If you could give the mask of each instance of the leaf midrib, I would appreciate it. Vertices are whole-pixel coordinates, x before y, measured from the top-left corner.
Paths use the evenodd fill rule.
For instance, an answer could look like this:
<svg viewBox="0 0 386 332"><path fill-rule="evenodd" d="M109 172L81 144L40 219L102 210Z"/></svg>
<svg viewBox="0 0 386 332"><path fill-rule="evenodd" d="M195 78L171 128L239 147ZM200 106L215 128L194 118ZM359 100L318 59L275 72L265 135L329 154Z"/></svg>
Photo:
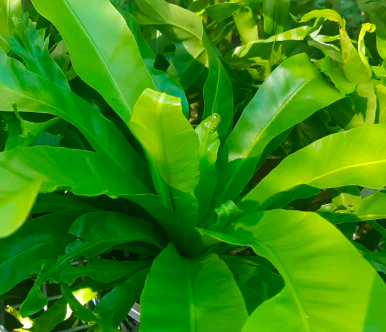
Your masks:
<svg viewBox="0 0 386 332"><path fill-rule="evenodd" d="M262 128L253 143L249 146L238 160L242 160L237 165L234 171L228 181L217 201L217 203L221 203L223 200L224 194L227 193L229 188L233 182L234 178L238 175L239 170L248 158L247 158L249 154L255 147L259 142L262 134L268 126L269 126L275 121L278 116L280 116L283 110L293 99L297 94L305 85L310 83L314 79L320 77L317 75L313 75L300 84L291 94L287 100L281 104L278 111L274 115ZM259 157L261 157L261 153Z"/></svg>
<svg viewBox="0 0 386 332"><path fill-rule="evenodd" d="M290 276L287 272L287 270L284 266L279 256L277 256L273 249L265 243L260 241L256 239L255 243L262 247L273 259L271 259L275 262L274 264L279 271L285 281L285 285L284 289L287 287L289 290L288 294L291 294L297 307L306 332L310 332L312 331L309 323L307 319L308 315L304 306L299 296L295 286ZM277 294L279 295L283 290Z"/></svg>
<svg viewBox="0 0 386 332"><path fill-rule="evenodd" d="M68 2L68 0L63 0L63 2L78 24L82 31L83 31L84 35L89 37L88 39L90 42L91 47L92 47L100 59L101 64L102 64L106 71L110 80L123 101L124 101L123 104L127 106L126 107L129 111L131 115L132 111L132 110L128 104L122 92L114 78L113 74L110 71L106 61L103 55L99 50L93 39L90 34L88 34L87 30L84 25ZM128 120L121 115L121 114L118 115L126 122ZM74 67L76 67L75 63L74 65L73 63Z"/></svg>
<svg viewBox="0 0 386 332"><path fill-rule="evenodd" d="M386 159L382 159L384 160L380 160L369 162L363 162L349 165L341 167L338 168L327 172L315 177L308 181L303 184L306 184L311 185L311 183L320 179L324 177L328 176L332 174L341 172L345 170L358 167L362 167L378 164L386 163Z"/></svg>

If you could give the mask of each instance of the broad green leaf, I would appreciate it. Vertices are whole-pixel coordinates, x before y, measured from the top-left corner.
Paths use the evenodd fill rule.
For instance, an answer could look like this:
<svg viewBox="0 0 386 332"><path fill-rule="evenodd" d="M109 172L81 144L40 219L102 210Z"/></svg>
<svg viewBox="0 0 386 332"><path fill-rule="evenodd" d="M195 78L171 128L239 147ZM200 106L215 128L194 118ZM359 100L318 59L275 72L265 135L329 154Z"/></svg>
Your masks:
<svg viewBox="0 0 386 332"><path fill-rule="evenodd" d="M142 35L141 32L140 27L135 18L135 17L128 12L121 10L120 11L124 17L136 41L141 55L145 65L153 79L155 86L158 91L167 93L168 94L180 98L184 115L188 118L189 116L189 107L185 92L181 86L173 79L167 74L162 71L158 70L154 68L155 56L150 46Z"/></svg>
<svg viewBox="0 0 386 332"><path fill-rule="evenodd" d="M17 284L22 281L29 278L30 274L30 270L34 264L39 265L39 262L49 259L55 259L61 254L63 254L66 246L71 239L68 233L71 223L78 217L89 210L82 209L62 211L36 218L26 223L14 234L7 238L0 241L0 294L4 294Z"/></svg>
<svg viewBox="0 0 386 332"><path fill-rule="evenodd" d="M221 120L219 116L215 114L201 122L195 129L199 139L200 177L199 182L195 190L195 194L199 202L199 215L201 219L207 213L216 185L217 181L216 162L218 149L220 145L216 128Z"/></svg>
<svg viewBox="0 0 386 332"><path fill-rule="evenodd" d="M233 100L232 85L227 73L219 57L216 53L209 41L205 33L201 19L195 14L176 5L170 4L163 0L135 0L140 10L136 15L136 17L141 25L152 26L159 30L176 45L176 49L175 56L167 72L175 77L181 77L189 68L193 69L193 73L190 69L187 75L192 77L196 74L195 65L199 62L203 65L209 67L209 73L204 86L204 112L203 117L206 118L215 113L220 115L222 120L218 128L219 138L223 141L226 137L232 124L233 118ZM189 85L193 84L198 78L197 79Z"/></svg>
<svg viewBox="0 0 386 332"><path fill-rule="evenodd" d="M24 120L18 112L16 103L13 106L14 110L14 114L10 113L4 113L3 115L7 123L8 135L5 148L7 150L12 149L18 147L27 147L31 145L39 136L43 132L53 125L60 121L60 118L54 118L42 123L36 123Z"/></svg>
<svg viewBox="0 0 386 332"><path fill-rule="evenodd" d="M93 257L106 251L120 244L136 241L142 241L146 243L150 243L162 248L158 241L163 242L162 236L156 232L151 224L122 214L110 212L91 212L80 217L74 222L70 229L70 233L80 238L67 246L65 255L60 257L56 263L41 272L38 276L32 289L23 303L21 309L23 316L29 316L39 311L47 303L47 298L41 293L40 288L41 284L47 280L55 281L61 279L61 269L66 264L81 256L86 258Z"/></svg>
<svg viewBox="0 0 386 332"><path fill-rule="evenodd" d="M287 331L362 331L370 327L380 331L386 328L386 319L382 307L386 293L386 286L372 266L364 260L354 246L332 225L314 213L283 210L254 213L238 220L235 224L230 226L228 232L231 236L218 233L212 235L229 243L251 246L255 253L268 259L273 263L284 279L285 285L281 292L258 307L252 314L243 328L243 332L262 330L277 331L285 326Z"/></svg>
<svg viewBox="0 0 386 332"><path fill-rule="evenodd" d="M32 214L38 214L42 213L55 212L63 210L72 209L78 209L80 208L94 210L98 209L76 198L68 195L64 195L55 193L51 193L49 194L40 194L37 198L33 207L31 211Z"/></svg>
<svg viewBox="0 0 386 332"><path fill-rule="evenodd" d="M386 143L383 139L386 135L386 124L361 127L325 137L300 150L286 158L250 192L244 197L238 206L245 211L251 211L284 206L294 199L310 197L318 193L320 188L332 188L350 185L357 185L374 189L378 189L386 185L386 170L384 166L386 162Z"/></svg>
<svg viewBox="0 0 386 332"><path fill-rule="evenodd" d="M183 221L190 225L198 224L198 207L197 200L194 195L194 191L198 183L199 177L199 140L197 135L189 122L182 114L180 101L176 98L149 89L144 92L136 103L132 117L129 123L130 128L143 147L149 163L154 184L158 194L162 199L165 205L174 209Z"/></svg>
<svg viewBox="0 0 386 332"><path fill-rule="evenodd" d="M220 151L217 166L219 178L216 194L216 206L227 200L236 198L255 172L256 167L265 149L272 139L298 123L302 121L321 108L325 107L341 98L339 92L329 85L304 53L290 58L277 67L262 85L254 97L244 110L235 128L228 138Z"/></svg>
<svg viewBox="0 0 386 332"><path fill-rule="evenodd" d="M121 196L132 194L139 194L148 192L145 186L136 178L128 172L117 165L107 156L94 152L51 147L47 146L37 146L35 147L17 148L0 153L0 165L14 172L16 172L26 177L40 176L42 181L40 188L40 193L47 193L55 191L59 188L68 190L77 195L94 196L106 194L112 196Z"/></svg>
<svg viewBox="0 0 386 332"><path fill-rule="evenodd" d="M248 6L242 6L233 13L233 18L237 29L240 35L241 41L245 44L249 44L247 43L253 42L259 39L258 32L258 27L251 8Z"/></svg>
<svg viewBox="0 0 386 332"><path fill-rule="evenodd" d="M152 268L148 276L141 298L141 328L142 332L153 331L224 331L239 332L248 316L244 300L231 272L224 262L215 254L208 254L193 258L185 258L179 255L171 243L154 261ZM169 315L171 311L175 315Z"/></svg>
<svg viewBox="0 0 386 332"><path fill-rule="evenodd" d="M126 276L128 278L138 271L148 267L151 265L152 260L147 259L135 261L119 261L96 258L91 258L86 266L76 267L69 265L63 265L60 271L58 278L52 277L57 283L64 283L71 285L75 282L77 278L87 276L99 282L108 283L119 279Z"/></svg>
<svg viewBox="0 0 386 332"><path fill-rule="evenodd" d="M0 82L0 111L13 112L12 105L16 104L19 112L29 112L46 113L61 117L75 126L83 133L93 148L98 152L103 153L109 156L124 168L136 175L145 183L148 177L145 164L138 154L127 141L125 137L115 125L104 117L100 112L75 94L27 70L18 62L7 57L0 49L0 65L1 69Z"/></svg>
<svg viewBox="0 0 386 332"><path fill-rule="evenodd" d="M59 0L55 1L43 0L32 0L33 4L40 14L52 22L59 31L65 42L71 57L72 64L79 76L89 85L99 92L106 100L125 123L130 119L133 107L140 94L147 88L154 88L154 83L141 57L135 40L124 19L108 0L96 0L91 7L87 0Z"/></svg>
<svg viewBox="0 0 386 332"><path fill-rule="evenodd" d="M45 29L36 30L36 24L30 20L28 14L24 13L20 19L16 18L16 24L14 33L12 37L3 39L10 49L23 60L28 70L47 79L57 84L66 89L70 89L66 78L60 68L51 57L48 50L49 44L49 38L45 39Z"/></svg>
<svg viewBox="0 0 386 332"><path fill-rule="evenodd" d="M265 38L276 35L283 32L285 28L289 14L291 0L264 0L264 34Z"/></svg>
<svg viewBox="0 0 386 332"><path fill-rule="evenodd" d="M6 166L0 165L0 178L2 179L0 183L0 239L10 236L20 228L26 220L35 201L42 183L42 179L39 175L30 177L22 175L13 171Z"/></svg>
<svg viewBox="0 0 386 332"><path fill-rule="evenodd" d="M254 258L256 256L247 257L225 256L221 256L232 272L236 282L242 293L247 306L248 312L250 314L261 304L265 301L268 300L277 294L284 286L283 278L279 274L274 273L258 263Z"/></svg>
<svg viewBox="0 0 386 332"><path fill-rule="evenodd" d="M2 36L9 37L11 36L13 32L14 26L12 19L12 18L15 14L17 16L21 14L22 10L22 4L21 0L1 0L0 3L0 35Z"/></svg>
<svg viewBox="0 0 386 332"><path fill-rule="evenodd" d="M104 332L108 328L116 328L127 315L134 304L140 297L142 291L145 284L146 277L150 269L142 269L142 270L132 275L125 281L118 285L101 300L97 304L92 313L99 319L99 325Z"/></svg>

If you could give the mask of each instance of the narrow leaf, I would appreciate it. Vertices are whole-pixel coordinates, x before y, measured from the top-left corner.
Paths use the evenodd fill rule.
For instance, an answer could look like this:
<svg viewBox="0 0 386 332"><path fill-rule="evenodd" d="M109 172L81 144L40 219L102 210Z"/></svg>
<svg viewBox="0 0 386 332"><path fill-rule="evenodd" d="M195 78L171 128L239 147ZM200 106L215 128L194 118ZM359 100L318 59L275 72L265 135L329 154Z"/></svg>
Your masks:
<svg viewBox="0 0 386 332"><path fill-rule="evenodd" d="M357 185L374 189L378 189L386 185L386 170L384 166L386 162L386 143L384 139L386 132L386 124L361 127L325 137L296 152L285 159L247 195L241 201L239 207L245 211L251 211L284 206L294 199L310 197L318 193L320 188L332 188L350 185Z"/></svg>
<svg viewBox="0 0 386 332"><path fill-rule="evenodd" d="M59 0L55 1L43 0L32 0L33 4L40 14L53 23L59 31L65 42L70 54L72 63L75 70L82 79L101 94L121 118L126 122L130 119L134 104L142 92L147 88L154 88L154 83L142 60L135 40L124 19L108 0L96 0L91 7L87 0Z"/></svg>

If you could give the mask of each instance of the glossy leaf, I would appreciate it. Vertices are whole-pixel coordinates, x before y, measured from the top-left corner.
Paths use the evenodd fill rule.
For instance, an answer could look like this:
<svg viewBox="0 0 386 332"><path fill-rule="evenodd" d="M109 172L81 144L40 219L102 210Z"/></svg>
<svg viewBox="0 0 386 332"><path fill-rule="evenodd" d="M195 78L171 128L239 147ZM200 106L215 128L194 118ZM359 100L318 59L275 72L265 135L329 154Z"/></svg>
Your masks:
<svg viewBox="0 0 386 332"><path fill-rule="evenodd" d="M132 118L129 123L130 128L143 147L147 156L156 190L167 207L173 208L183 221L190 225L198 224L198 205L194 194L199 178L199 156L198 152L199 142L198 136L188 121L181 112L181 104L177 98L150 90L145 90L135 105Z"/></svg>
<svg viewBox="0 0 386 332"><path fill-rule="evenodd" d="M284 284L282 277L280 275L269 270L254 260L255 256L247 257L243 257L221 256L232 272L236 282L242 293L249 313L250 314L261 304L274 296L283 288Z"/></svg>
<svg viewBox="0 0 386 332"><path fill-rule="evenodd" d="M0 183L0 213L1 217L0 228L0 239L7 237L17 231L23 224L29 215L30 211L39 192L42 181L41 177L37 175L31 177L23 176L17 172L15 172L6 167L0 165L0 176L2 180Z"/></svg>
<svg viewBox="0 0 386 332"><path fill-rule="evenodd" d="M357 185L374 189L378 189L386 185L386 174L383 165L386 161L386 148L383 138L386 134L386 124L362 127L331 135L321 139L298 151L284 160L248 194L244 197L239 206L243 211L251 211L283 206L294 199L310 197L318 193L320 188L331 188L349 185ZM306 169L303 165L307 165Z"/></svg>
<svg viewBox="0 0 386 332"><path fill-rule="evenodd" d="M34 265L38 265L49 259L56 259L57 256L63 253L69 241L71 241L68 231L73 221L88 210L81 209L73 210L61 211L34 219L24 224L22 228L9 237L0 241L0 282L0 294L4 294L17 284L30 277L30 271Z"/></svg>
<svg viewBox="0 0 386 332"><path fill-rule="evenodd" d="M204 31L201 19L195 14L173 4L170 4L163 0L135 0L141 12L135 15L141 25L150 26L154 26L176 45L176 53L172 63L168 69L168 73L176 77L181 77L186 71L188 76L192 76L196 75L195 64L197 62L209 67L209 73L204 86L204 119L215 113L220 115L222 120L218 128L219 136L221 140L225 139L232 123L233 115L233 101L232 86L227 73L220 59L212 47ZM193 72L187 72L188 68L193 68ZM194 84L193 80L189 85Z"/></svg>
<svg viewBox="0 0 386 332"><path fill-rule="evenodd" d="M289 14L290 5L291 1L289 0L264 0L264 36L269 37L283 32L285 28Z"/></svg>
<svg viewBox="0 0 386 332"><path fill-rule="evenodd" d="M51 57L48 50L49 39L45 39L45 30L43 29L37 30L36 24L30 20L28 14L24 13L17 21L14 33L12 37L4 39L9 48L17 55L24 60L24 62L28 70L47 79L57 84L66 89L70 89L66 78L64 74L56 63Z"/></svg>
<svg viewBox="0 0 386 332"><path fill-rule="evenodd" d="M285 282L285 286L281 292L258 307L249 318L242 331L246 332L264 329L275 331L285 326L288 331L324 331L325 329L337 331L361 331L370 325L379 331L386 327L386 319L382 310L383 299L386 293L386 286L372 266L362 258L358 252L342 234L332 225L313 213L283 210L253 213L241 219L229 228L228 232L231 236L218 233L212 235L229 243L251 246L255 253L268 259L275 265Z"/></svg>
<svg viewBox="0 0 386 332"><path fill-rule="evenodd" d="M19 112L29 112L46 113L58 116L76 126L85 136L93 148L98 152L108 155L119 164L133 173L137 175L146 182L147 175L145 163L127 141L123 135L115 125L104 117L100 112L82 99L73 93L64 89L40 76L34 74L25 69L19 62L9 58L0 50L0 63L2 75L0 75L0 111L13 112L12 105L16 104Z"/></svg>
<svg viewBox="0 0 386 332"><path fill-rule="evenodd" d="M199 215L201 219L207 212L216 186L217 180L216 164L217 158L217 154L220 144L216 128L221 120L219 116L214 114L210 117L201 122L201 123L195 130L199 138L200 143L199 147L200 169L200 177L199 182L195 190L195 194L199 202Z"/></svg>
<svg viewBox="0 0 386 332"><path fill-rule="evenodd" d="M53 23L59 31L65 42L71 57L72 64L79 76L88 84L100 93L126 123L130 118L134 104L142 92L147 88L154 88L154 83L142 60L135 40L124 19L108 0L98 0L90 7L87 0L61 0L57 1L41 0L33 0L33 4L40 14ZM132 81L135 76L135 82Z"/></svg>
<svg viewBox="0 0 386 332"><path fill-rule="evenodd" d="M135 302L139 299L144 286L149 269L142 269L142 270L132 275L125 281L118 285L98 303L92 313L100 320L99 325L104 332L108 328L116 328L127 315L130 310L133 306Z"/></svg>
<svg viewBox="0 0 386 332"><path fill-rule="evenodd" d="M240 37L243 43L246 44L253 42L259 39L258 32L258 27L251 8L248 6L242 6L232 14L233 16L236 27L240 35Z"/></svg>
<svg viewBox="0 0 386 332"><path fill-rule="evenodd" d="M189 259L180 256L173 245L169 245L155 260L147 279L141 299L141 330L144 332L157 330L180 331L212 331L217 330L234 332L240 331L248 315L241 293L235 282L231 272L223 261L216 254L209 254ZM169 316L170 309L175 315ZM164 302L168 303L167 308Z"/></svg>
<svg viewBox="0 0 386 332"><path fill-rule="evenodd" d="M153 79L155 86L159 92L163 92L181 99L181 103L184 115L188 118L189 116L189 107L185 92L181 86L173 79L167 74L160 70L155 69L154 64L155 60L155 56L150 46L142 35L140 27L134 16L129 13L129 12L121 10L120 12L124 17L137 43L140 52L144 62L149 72Z"/></svg>
<svg viewBox="0 0 386 332"><path fill-rule="evenodd" d="M305 54L300 54L287 60L280 65L275 70L263 84L254 97L244 110L235 128L226 141L219 154L218 168L219 180L216 192L217 196L216 201L217 206L227 200L236 198L255 172L256 167L266 147L273 138L305 119L318 110L340 99L342 95L327 83Z"/></svg>
<svg viewBox="0 0 386 332"><path fill-rule="evenodd" d="M94 196L105 194L112 196L146 193L148 191L141 182L129 173L112 162L110 158L104 155L94 152L44 146L37 146L35 147L19 148L10 150L0 153L0 164L12 171L27 177L41 176L42 182L39 192L46 193L53 192L59 188L69 190L77 195ZM110 176L114 173L114 177Z"/></svg>
<svg viewBox="0 0 386 332"><path fill-rule="evenodd" d="M22 316L29 316L39 311L47 300L40 291L40 287L42 283L49 279L53 281L61 279L61 268L75 259L80 256L87 258L96 256L120 244L136 241L141 241L162 247L156 240L163 240L154 230L151 225L140 220L121 214L110 212L91 212L80 217L74 222L70 229L70 233L82 239L80 239L68 245L64 256L61 256L55 264L42 271L38 276L32 289L23 303L21 307Z"/></svg>

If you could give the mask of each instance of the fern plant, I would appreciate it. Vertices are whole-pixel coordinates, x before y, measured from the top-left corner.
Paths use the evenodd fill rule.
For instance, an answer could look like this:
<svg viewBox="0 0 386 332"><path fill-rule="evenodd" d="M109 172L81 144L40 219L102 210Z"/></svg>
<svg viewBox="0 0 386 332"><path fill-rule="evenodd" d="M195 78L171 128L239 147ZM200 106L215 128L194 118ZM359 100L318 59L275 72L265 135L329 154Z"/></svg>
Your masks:
<svg viewBox="0 0 386 332"><path fill-rule="evenodd" d="M347 238L339 227L367 221L384 237L386 230L374 220L386 217L386 192L382 191L361 200L359 188L381 189L386 185L386 124L382 123L384 94L383 64L370 66L364 43L365 34L376 29L372 24L362 26L356 50L346 32L344 19L332 9L316 10L304 15L296 24L312 23L286 31L289 1L271 1L282 8L278 13L268 0L264 2L264 38L260 39L254 15L254 1L217 4L205 8L214 24L205 31L197 8L186 9L160 0L138 0L134 3L78 0L32 0L35 9L57 28L54 45L19 6L8 14L0 45L0 109L6 134L0 158L0 294L5 294L25 279L34 277L34 283L19 309L6 309L21 321L23 331L50 331L71 315L90 325L90 331L115 331L134 303L140 299L141 315L140 331L342 331L385 330L386 285L377 271L384 272L383 253L372 251L352 240L352 227ZM273 41L303 42L307 37L310 51L292 54L284 44L265 61L253 59L253 54ZM212 32L216 26L237 29L242 44L222 59L217 51L224 39ZM241 83L258 91L250 98L239 98L236 92L245 69L254 76L250 61L260 61L261 68L255 85ZM289 152L279 165L257 182L254 177L279 149L285 151ZM328 188L334 198L312 210L299 207L299 201L322 195ZM59 285L63 297L47 308L48 300L41 288L46 282ZM339 27L340 47L327 43L339 39L320 34L327 19ZM150 45L154 31L159 31L158 43L169 41L161 58ZM192 117L197 89L204 102L198 116ZM380 33L376 45L383 56L384 42ZM314 120L321 135L305 128ZM99 299L94 309L84 305L95 297ZM344 107L348 100L355 105L355 112ZM323 57L313 58L314 50L321 50ZM162 61L167 61L167 70L160 70ZM375 1L365 6L379 6Z"/></svg>

